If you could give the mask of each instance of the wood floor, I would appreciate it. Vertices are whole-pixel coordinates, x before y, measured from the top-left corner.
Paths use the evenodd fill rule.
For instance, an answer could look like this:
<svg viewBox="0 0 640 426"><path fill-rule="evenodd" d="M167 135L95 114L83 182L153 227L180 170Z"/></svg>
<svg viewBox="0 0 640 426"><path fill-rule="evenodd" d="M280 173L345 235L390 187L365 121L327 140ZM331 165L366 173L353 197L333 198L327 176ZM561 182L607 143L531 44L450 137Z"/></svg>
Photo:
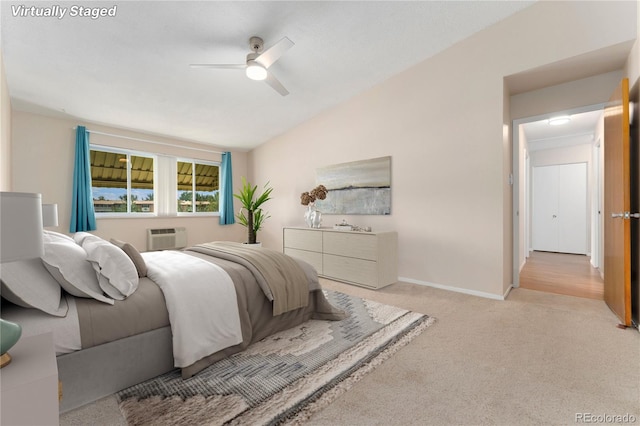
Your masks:
<svg viewBox="0 0 640 426"><path fill-rule="evenodd" d="M534 290L593 299L603 300L604 284L598 270L592 267L588 257L583 255L543 252L533 251L528 259L520 274L520 287Z"/></svg>

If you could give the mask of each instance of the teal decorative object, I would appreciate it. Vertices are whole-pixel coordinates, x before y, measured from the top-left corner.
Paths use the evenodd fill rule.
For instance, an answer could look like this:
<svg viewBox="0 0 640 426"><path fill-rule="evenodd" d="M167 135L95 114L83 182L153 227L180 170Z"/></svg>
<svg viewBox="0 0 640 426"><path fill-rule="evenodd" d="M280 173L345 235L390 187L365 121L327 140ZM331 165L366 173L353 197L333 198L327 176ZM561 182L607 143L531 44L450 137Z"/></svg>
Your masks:
<svg viewBox="0 0 640 426"><path fill-rule="evenodd" d="M3 367L11 362L11 356L7 353L9 349L15 345L21 336L21 325L1 319L0 320L0 351L1 357L0 364L0 368Z"/></svg>

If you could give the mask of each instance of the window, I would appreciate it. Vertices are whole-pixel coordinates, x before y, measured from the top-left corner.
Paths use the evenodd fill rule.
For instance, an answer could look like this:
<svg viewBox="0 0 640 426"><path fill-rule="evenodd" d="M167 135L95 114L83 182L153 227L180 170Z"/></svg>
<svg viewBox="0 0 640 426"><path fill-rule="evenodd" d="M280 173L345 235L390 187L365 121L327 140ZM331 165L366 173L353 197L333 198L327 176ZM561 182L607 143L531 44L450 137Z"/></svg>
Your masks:
<svg viewBox="0 0 640 426"><path fill-rule="evenodd" d="M219 210L219 164L198 161L181 159L177 161L177 212L182 214L209 213L217 213Z"/></svg>
<svg viewBox="0 0 640 426"><path fill-rule="evenodd" d="M91 147L90 156L93 200L95 213L123 214L155 213L155 173L155 156L126 150L115 149L100 147Z"/></svg>
<svg viewBox="0 0 640 426"><path fill-rule="evenodd" d="M218 215L219 209L219 163L164 155L133 151L125 149L90 145L90 158L94 209L98 216L127 216L131 217L164 216Z"/></svg>

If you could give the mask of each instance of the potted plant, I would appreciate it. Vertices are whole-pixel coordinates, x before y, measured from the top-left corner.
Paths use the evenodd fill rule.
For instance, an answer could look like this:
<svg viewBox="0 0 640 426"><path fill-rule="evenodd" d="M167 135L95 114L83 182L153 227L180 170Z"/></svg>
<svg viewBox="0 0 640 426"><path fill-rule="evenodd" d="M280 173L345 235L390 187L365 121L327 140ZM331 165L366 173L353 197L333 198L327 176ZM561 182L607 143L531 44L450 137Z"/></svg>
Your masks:
<svg viewBox="0 0 640 426"><path fill-rule="evenodd" d="M270 195L273 189L267 186L270 183L265 184L263 192L258 196L256 195L257 185L253 186L242 176L242 188L239 192L234 194L234 197L240 200L242 204L242 208L236 216L241 225L247 227L248 233L247 244L257 244L256 239L257 232L261 229L263 222L270 217L267 212L264 212L261 207L265 202L271 199Z"/></svg>

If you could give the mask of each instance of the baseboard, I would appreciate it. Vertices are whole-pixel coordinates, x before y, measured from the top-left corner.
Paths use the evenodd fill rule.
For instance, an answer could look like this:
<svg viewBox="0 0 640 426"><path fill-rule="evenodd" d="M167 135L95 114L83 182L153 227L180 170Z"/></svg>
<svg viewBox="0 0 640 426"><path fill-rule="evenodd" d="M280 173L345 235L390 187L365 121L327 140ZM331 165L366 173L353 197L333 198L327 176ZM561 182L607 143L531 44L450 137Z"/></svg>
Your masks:
<svg viewBox="0 0 640 426"><path fill-rule="evenodd" d="M513 285L510 285L506 290L504 294L503 295L503 300L506 300L511 291L514 287Z"/></svg>
<svg viewBox="0 0 640 426"><path fill-rule="evenodd" d="M398 281L404 282L436 288L444 290L456 292L495 300L505 300L506 295L509 293L511 286L510 286L505 295L498 295L490 293L456 287L433 283L415 279L403 277L398 277Z"/></svg>

